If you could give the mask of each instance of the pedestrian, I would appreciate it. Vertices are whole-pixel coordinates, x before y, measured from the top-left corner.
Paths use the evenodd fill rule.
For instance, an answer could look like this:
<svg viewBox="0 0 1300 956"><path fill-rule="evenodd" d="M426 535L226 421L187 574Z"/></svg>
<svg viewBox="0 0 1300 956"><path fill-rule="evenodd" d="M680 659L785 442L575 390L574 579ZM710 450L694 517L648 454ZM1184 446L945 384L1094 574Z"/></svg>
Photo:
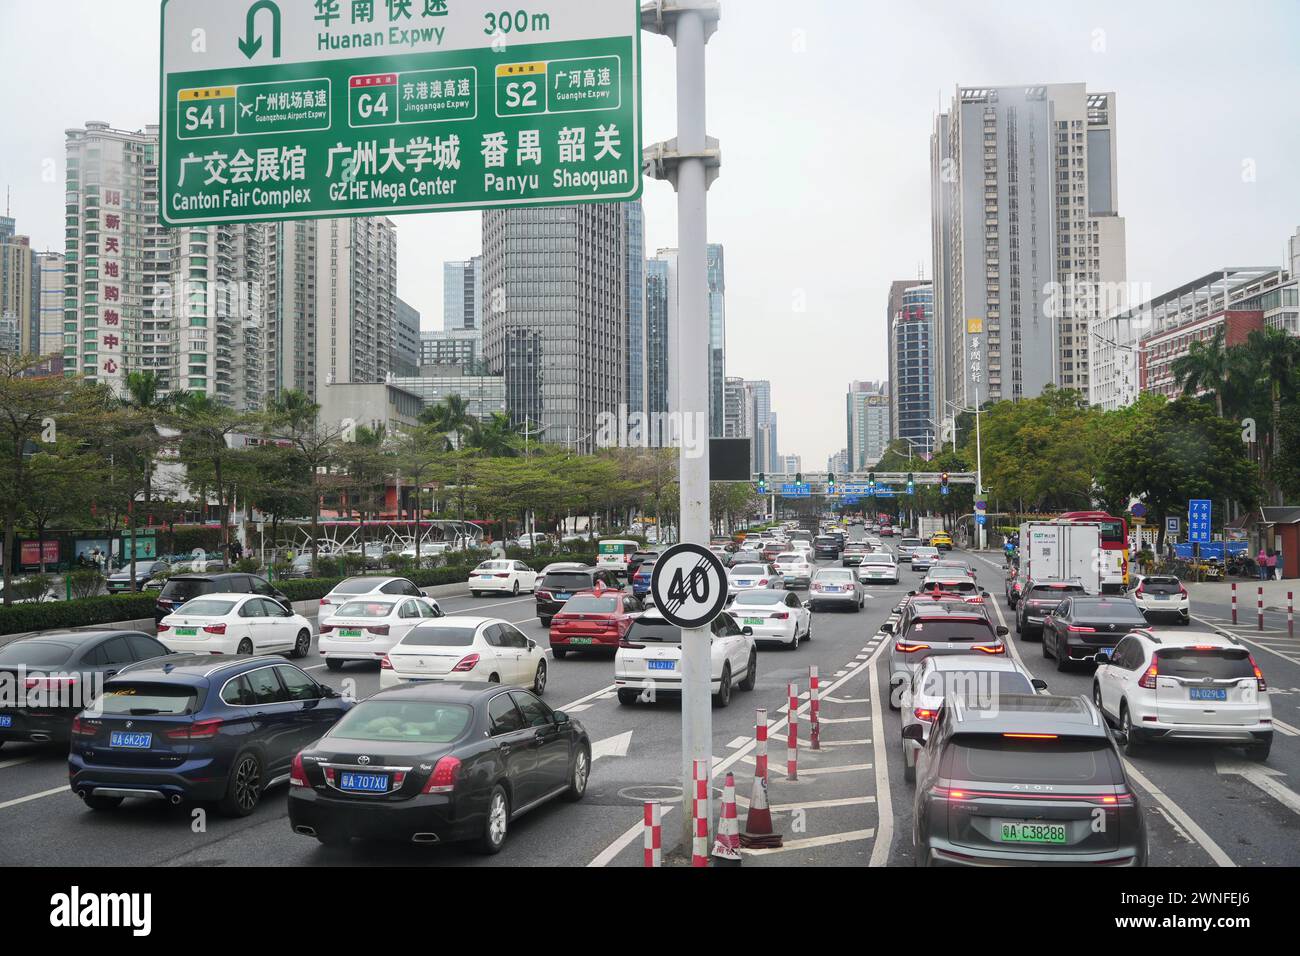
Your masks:
<svg viewBox="0 0 1300 956"><path fill-rule="evenodd" d="M1262 545L1256 557L1259 580L1263 581L1267 579L1268 571L1268 554Z"/></svg>
<svg viewBox="0 0 1300 956"><path fill-rule="evenodd" d="M1269 550L1267 559L1268 567L1267 579L1271 580L1275 579L1278 560L1277 552L1273 550Z"/></svg>

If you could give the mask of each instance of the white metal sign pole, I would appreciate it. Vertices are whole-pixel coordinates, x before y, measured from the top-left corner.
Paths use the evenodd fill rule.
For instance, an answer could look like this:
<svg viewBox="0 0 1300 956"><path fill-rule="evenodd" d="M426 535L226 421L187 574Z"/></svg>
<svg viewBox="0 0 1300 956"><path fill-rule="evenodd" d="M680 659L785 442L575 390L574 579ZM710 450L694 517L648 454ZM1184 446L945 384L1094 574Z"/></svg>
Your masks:
<svg viewBox="0 0 1300 956"><path fill-rule="evenodd" d="M691 435L705 437L705 441L682 442L679 457L680 514L681 541L708 546L710 526L708 437L709 403L709 334L707 265L707 190L718 166L716 144L711 144L706 134L706 45L719 20L720 8L714 0L657 0L642 7L642 27L672 37L676 50L678 135L675 143L657 145L660 174L674 182L678 201L678 291L679 329L677 354L670 357L679 367L678 407ZM681 774L683 797L693 792L693 760L705 760L711 780L712 735L711 716L711 631L708 626L684 630L682 650L682 735ZM691 814L681 813L682 846L691 846ZM712 821L711 805L705 805L706 819Z"/></svg>

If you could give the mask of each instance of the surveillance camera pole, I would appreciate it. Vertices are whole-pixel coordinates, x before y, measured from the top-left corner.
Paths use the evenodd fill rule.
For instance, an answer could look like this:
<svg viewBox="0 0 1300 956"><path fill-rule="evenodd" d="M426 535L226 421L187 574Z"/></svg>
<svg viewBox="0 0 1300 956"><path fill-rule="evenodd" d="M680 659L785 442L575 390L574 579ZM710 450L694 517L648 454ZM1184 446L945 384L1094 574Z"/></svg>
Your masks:
<svg viewBox="0 0 1300 956"><path fill-rule="evenodd" d="M679 368L677 406L684 421L689 415L707 424L709 417L708 313L707 254L707 190L718 174L721 159L717 141L706 136L706 90L705 47L721 16L717 0L654 0L642 6L642 29L672 38L676 51L678 136L674 140L648 147L644 155L646 176L671 181L678 195L678 287L679 331L675 345L678 353L669 357ZM683 800L681 807L682 847L690 849L692 837L693 760L707 761L708 780L712 774L711 675L711 632L708 626L684 630L681 655L682 731L681 775ZM707 546L710 532L710 480L708 455L696 448L694 458L684 441L679 451L680 541ZM705 806L705 817L712 827L711 807Z"/></svg>

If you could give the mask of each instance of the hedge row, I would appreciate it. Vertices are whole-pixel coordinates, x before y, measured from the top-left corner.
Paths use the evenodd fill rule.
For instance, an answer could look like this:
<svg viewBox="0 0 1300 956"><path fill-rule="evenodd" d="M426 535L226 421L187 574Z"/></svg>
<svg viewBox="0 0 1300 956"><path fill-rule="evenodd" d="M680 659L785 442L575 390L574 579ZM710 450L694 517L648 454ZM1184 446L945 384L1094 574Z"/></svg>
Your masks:
<svg viewBox="0 0 1300 956"><path fill-rule="evenodd" d="M0 635L51 629L90 626L153 617L157 595L154 591L136 594L104 595L73 600L0 606ZM344 578L277 580L274 585L292 601L319 600ZM414 571L404 576L420 587L465 583L475 564L455 564L432 569ZM561 561L594 564L596 558L590 554L556 554L548 558L525 562L538 571L547 564Z"/></svg>

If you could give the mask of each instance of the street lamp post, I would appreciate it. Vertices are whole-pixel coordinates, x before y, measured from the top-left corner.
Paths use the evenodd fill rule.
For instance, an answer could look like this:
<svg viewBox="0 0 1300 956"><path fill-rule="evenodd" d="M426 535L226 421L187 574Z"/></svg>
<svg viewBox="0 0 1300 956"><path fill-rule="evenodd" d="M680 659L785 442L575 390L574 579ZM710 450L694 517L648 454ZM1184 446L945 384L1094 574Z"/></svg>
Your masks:
<svg viewBox="0 0 1300 956"><path fill-rule="evenodd" d="M975 408L967 408L945 400L945 404L956 412L973 412L975 416L976 430L977 460L976 483L976 501L980 500L983 494L982 477L982 455L981 414L978 383L975 387ZM987 541L986 525L977 525L978 550L985 550ZM954 449L955 447L955 416L954 418Z"/></svg>

